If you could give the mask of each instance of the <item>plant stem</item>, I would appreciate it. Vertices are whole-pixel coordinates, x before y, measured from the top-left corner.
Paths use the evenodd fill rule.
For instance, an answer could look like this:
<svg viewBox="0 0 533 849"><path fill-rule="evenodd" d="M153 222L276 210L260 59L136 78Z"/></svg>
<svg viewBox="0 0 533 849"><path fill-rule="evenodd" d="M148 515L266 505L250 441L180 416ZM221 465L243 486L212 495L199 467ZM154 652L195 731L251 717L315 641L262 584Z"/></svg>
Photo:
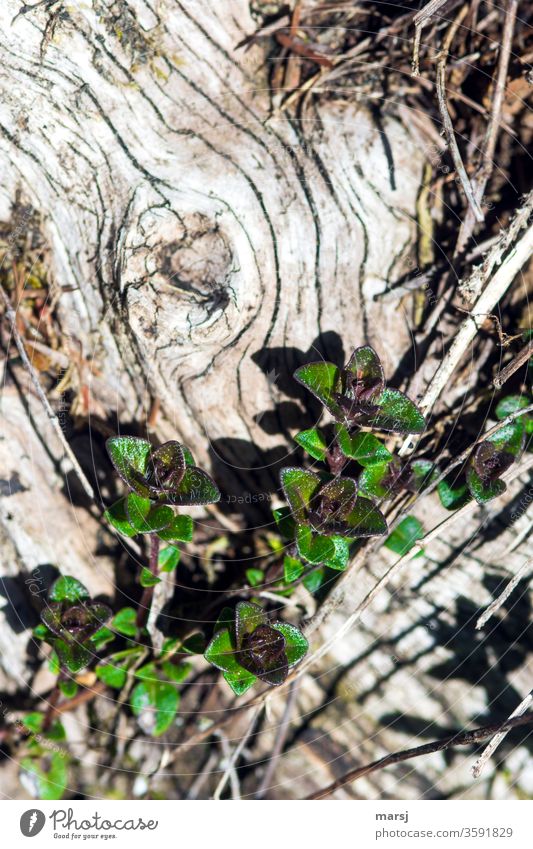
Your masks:
<svg viewBox="0 0 533 849"><path fill-rule="evenodd" d="M145 587L138 607L136 623L139 629L143 628L147 621L151 605L154 590L154 586ZM159 567L158 563L160 543L159 537L154 532L150 536L150 545L149 570L154 577L158 576Z"/></svg>

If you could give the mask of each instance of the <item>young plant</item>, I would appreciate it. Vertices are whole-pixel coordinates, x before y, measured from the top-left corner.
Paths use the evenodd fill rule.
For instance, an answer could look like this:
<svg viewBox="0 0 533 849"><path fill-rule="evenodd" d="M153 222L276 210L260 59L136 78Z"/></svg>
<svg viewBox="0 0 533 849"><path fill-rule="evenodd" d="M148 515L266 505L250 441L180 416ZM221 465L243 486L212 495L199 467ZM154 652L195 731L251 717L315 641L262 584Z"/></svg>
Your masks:
<svg viewBox="0 0 533 849"><path fill-rule="evenodd" d="M308 642L300 630L293 625L279 621L271 622L260 606L250 602L239 602L233 612L230 608L224 608L215 627L215 633L205 652L205 660L223 672L223 677L237 696L243 695L258 679L274 687L282 684L286 679L290 668L297 664L305 655L308 649Z"/></svg>
<svg viewBox="0 0 533 849"><path fill-rule="evenodd" d="M145 589L139 608L137 623L141 628L146 622L154 586L160 581L159 570L172 571L179 561L179 551L174 544L160 553L160 541L174 543L191 541L193 536L193 521L190 516L176 513L176 508L214 503L220 499L220 493L215 483L207 473L195 465L190 450L176 441L170 441L154 449L148 441L137 437L126 436L108 438L106 445L112 463L129 490L128 494L121 498L105 512L105 517L121 535L131 537L141 534L149 535L150 543L149 566L142 569L139 582Z"/></svg>
<svg viewBox="0 0 533 849"><path fill-rule="evenodd" d="M513 464L521 452L524 444L525 430L523 422L517 419L477 445L470 459L466 477L467 484L470 494L478 503L483 504L505 492L507 486L499 477Z"/></svg>
<svg viewBox="0 0 533 849"><path fill-rule="evenodd" d="M61 576L53 584L48 595L48 603L41 613L42 625L38 630L36 635L51 645L57 657L60 671L60 689L67 690L66 695L72 695L71 676L87 667L93 658L95 649L94 641L112 615L112 611L107 605L91 600L85 586L71 576Z"/></svg>
<svg viewBox="0 0 533 849"><path fill-rule="evenodd" d="M356 348L345 367L339 368L330 362L318 362L310 363L296 370L294 377L317 397L338 423L343 424L350 432L353 428L365 426L376 430L400 433L421 433L425 428L425 419L412 401L403 392L386 387L382 365L377 353L369 346Z"/></svg>
<svg viewBox="0 0 533 849"><path fill-rule="evenodd" d="M283 538L294 543L284 564L286 580L303 578L304 584L312 575L303 573L312 565L316 577L317 568L341 571L347 567L350 541L365 537L387 534L387 523L382 513L369 498L383 498L400 490L419 491L434 474L433 465L424 459L402 465L374 433L361 431L362 427L398 433L421 433L425 427L425 420L414 403L401 392L386 387L382 365L376 352L368 345L356 349L343 369L329 362L310 363L298 369L293 376L317 397L335 420L333 442L328 446L323 430L315 428L300 432L294 439L316 460L325 461L329 472L316 472L295 467L281 470L281 486L289 508L273 512ZM357 478L341 476L346 463L356 461L361 470ZM320 585L315 577L312 581L313 590Z"/></svg>

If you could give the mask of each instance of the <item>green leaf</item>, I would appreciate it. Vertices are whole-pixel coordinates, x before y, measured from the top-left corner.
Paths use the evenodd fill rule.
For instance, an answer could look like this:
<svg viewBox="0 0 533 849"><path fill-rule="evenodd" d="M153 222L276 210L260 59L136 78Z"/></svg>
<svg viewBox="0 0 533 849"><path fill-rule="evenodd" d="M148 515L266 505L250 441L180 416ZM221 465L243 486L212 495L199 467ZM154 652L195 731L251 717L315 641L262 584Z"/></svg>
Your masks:
<svg viewBox="0 0 533 849"><path fill-rule="evenodd" d="M285 652L289 667L293 666L301 660L307 652L309 647L308 641L298 628L288 623L280 622L274 622L271 626L285 637Z"/></svg>
<svg viewBox="0 0 533 849"><path fill-rule="evenodd" d="M204 505L218 502L220 498L220 493L217 486L208 474L198 467L194 466L187 466L183 477L176 491L164 494L165 502L174 506Z"/></svg>
<svg viewBox="0 0 533 849"><path fill-rule="evenodd" d="M193 668L192 664L184 662L177 664L174 663L169 660L162 663L162 671L168 678L176 683L182 683L188 676L191 672Z"/></svg>
<svg viewBox="0 0 533 849"><path fill-rule="evenodd" d="M131 705L133 713L139 718L141 727L145 733L149 733L155 737L159 736L167 730L174 720L179 704L180 696L174 684L161 681L150 681L142 680L134 688L131 695Z"/></svg>
<svg viewBox="0 0 533 849"><path fill-rule="evenodd" d="M219 615L216 623L214 629L214 633L225 628L227 628L231 632L234 626L235 618L235 611L231 608L227 606L224 606L221 611Z"/></svg>
<svg viewBox="0 0 533 849"><path fill-rule="evenodd" d="M259 625L268 623L268 618L260 606L251 602L242 601L237 604L235 610L235 623L236 645L239 648L245 635L253 633Z"/></svg>
<svg viewBox="0 0 533 849"><path fill-rule="evenodd" d="M505 492L507 488L505 482L499 479L487 483L483 482L477 473L474 468L470 467L467 472L467 482L469 490L471 494L479 504L484 504L493 499L499 496Z"/></svg>
<svg viewBox="0 0 533 849"><path fill-rule="evenodd" d="M335 545L332 538L318 534L314 534L312 530L307 526L303 525L298 528L297 537L297 546L299 555L308 562L317 565L334 558L336 552Z"/></svg>
<svg viewBox="0 0 533 849"><path fill-rule="evenodd" d="M134 608L130 607L124 607L113 617L111 624L113 628L121 634L131 637L135 637L137 629L136 622L136 612Z"/></svg>
<svg viewBox="0 0 533 849"><path fill-rule="evenodd" d="M140 574L140 582L141 586L145 588L154 586L161 582L160 578L152 573L147 567L143 567Z"/></svg>
<svg viewBox="0 0 533 849"><path fill-rule="evenodd" d="M412 485L409 487L416 492L419 492L428 487L438 476L438 471L434 464L430 461L425 459L413 460L409 465L412 475Z"/></svg>
<svg viewBox="0 0 533 849"><path fill-rule="evenodd" d="M181 552L176 546L170 545L160 551L158 559L158 565L161 572L167 573L175 570L180 560Z"/></svg>
<svg viewBox="0 0 533 849"><path fill-rule="evenodd" d="M52 635L52 633L47 627L44 623L39 623L33 630L33 635L35 639L44 640L49 640Z"/></svg>
<svg viewBox="0 0 533 849"><path fill-rule="evenodd" d="M529 406L531 402L531 399L524 395L510 395L503 398L498 402L495 412L498 419L503 420L509 415Z"/></svg>
<svg viewBox="0 0 533 849"><path fill-rule="evenodd" d="M223 673L223 677L229 685L236 696L241 696L251 688L257 681L257 677L240 667L239 674L227 672Z"/></svg>
<svg viewBox="0 0 533 849"><path fill-rule="evenodd" d="M108 628L105 626L101 628L94 634L89 638L91 645L98 651L110 642L114 640L115 634Z"/></svg>
<svg viewBox="0 0 533 849"><path fill-rule="evenodd" d="M281 469L280 478L283 491L296 521L301 522L305 521L307 511L312 497L320 487L321 481L319 476L313 472L298 468L290 467Z"/></svg>
<svg viewBox="0 0 533 849"><path fill-rule="evenodd" d="M366 393L370 393L375 390L382 390L384 383L384 375L382 365L378 355L371 346L361 346L355 349L345 367L345 371L349 373L355 377L360 388Z"/></svg>
<svg viewBox="0 0 533 849"><path fill-rule="evenodd" d="M251 568L246 570L246 577L248 582L251 587L255 587L261 585L264 580L264 573L261 569Z"/></svg>
<svg viewBox="0 0 533 849"><path fill-rule="evenodd" d="M284 556L284 577L285 583L291 583L297 580L301 577L305 570L304 564L299 560L290 556Z"/></svg>
<svg viewBox="0 0 533 849"><path fill-rule="evenodd" d="M522 450L524 439L524 422L520 419L515 420L487 438L485 441L494 445L498 451L506 452L516 458Z"/></svg>
<svg viewBox="0 0 533 849"><path fill-rule="evenodd" d="M116 666L110 663L98 665L95 670L96 677L108 686L119 690L123 688L127 679L127 673L125 669L119 666Z"/></svg>
<svg viewBox="0 0 533 849"><path fill-rule="evenodd" d="M62 666L72 673L76 673L87 667L93 657L92 653L85 645L73 641L69 642L59 638L54 641L53 645Z"/></svg>
<svg viewBox="0 0 533 849"><path fill-rule="evenodd" d="M162 533L164 529L169 528L175 519L173 511L170 506L162 505L153 506L150 499L139 496L136 492L131 492L126 499L126 513L129 519L131 525L137 533L149 533L158 532Z"/></svg>
<svg viewBox="0 0 533 849"><path fill-rule="evenodd" d="M136 529L131 524L126 512L126 498L122 497L104 512L104 517L121 535L128 537L134 537L137 533Z"/></svg>
<svg viewBox="0 0 533 849"><path fill-rule="evenodd" d="M292 540L294 537L296 526L290 507L282 507L284 508L274 509L272 511L273 516L279 531L283 538L287 540Z"/></svg>
<svg viewBox="0 0 533 849"><path fill-rule="evenodd" d="M178 541L185 542L190 542L193 537L193 519L187 515L179 515L174 517L169 526L157 534L161 540L174 542Z"/></svg>
<svg viewBox="0 0 533 849"><path fill-rule="evenodd" d="M25 729L33 734L38 734L43 733L43 727L45 715L39 712L31 712L22 717L21 722ZM59 720L55 720L48 730L44 733L47 739L58 741L62 741L66 739L66 733L63 725Z"/></svg>
<svg viewBox="0 0 533 849"><path fill-rule="evenodd" d="M150 662L145 664L134 671L134 675L136 678L150 682L158 681L159 679L157 670L156 666L154 662Z"/></svg>
<svg viewBox="0 0 533 849"><path fill-rule="evenodd" d="M327 572L325 567L314 570L307 575L305 577L302 582L304 586L311 594L315 594L321 587L326 577Z"/></svg>
<svg viewBox="0 0 533 849"><path fill-rule="evenodd" d="M48 595L49 600L55 602L68 601L74 603L81 600L89 598L89 593L85 586L79 581L73 577L69 576L60 576L53 584Z"/></svg>
<svg viewBox="0 0 533 849"><path fill-rule="evenodd" d="M145 476L151 451L151 444L144 439L128 436L126 437L113 437L107 440L106 447L111 460L120 477L126 482L131 489L141 496L147 496L149 491L143 480Z"/></svg>
<svg viewBox="0 0 533 849"><path fill-rule="evenodd" d="M397 526L384 543L387 548L399 555L403 555L410 551L418 540L423 538L424 534L423 528L419 520L413 516L406 516Z"/></svg>
<svg viewBox="0 0 533 849"><path fill-rule="evenodd" d="M389 496L390 492L389 488L383 485L389 473L389 464L378 464L364 468L358 480L359 490L367 495L377 498L385 498Z"/></svg>
<svg viewBox="0 0 533 849"><path fill-rule="evenodd" d="M345 571L349 558L349 542L346 538L338 536L329 537L334 544L335 550L334 556L324 561L328 567L337 571Z"/></svg>
<svg viewBox="0 0 533 849"><path fill-rule="evenodd" d="M21 760L21 768L32 779L32 784L35 788L37 797L43 800L57 800L61 799L66 788L68 780L68 770L66 753L53 751L47 752L45 758L32 758L26 757Z"/></svg>
<svg viewBox="0 0 533 849"><path fill-rule="evenodd" d="M381 535L386 534L388 529L386 521L380 510L373 505L372 501L366 498L361 497L357 497L354 508L346 519L347 523L353 531L353 538Z"/></svg>
<svg viewBox="0 0 533 849"><path fill-rule="evenodd" d="M294 438L295 441L307 451L307 453L315 459L323 461L325 459L327 451L327 445L321 432L316 428L309 429L299 432Z"/></svg>
<svg viewBox="0 0 533 849"><path fill-rule="evenodd" d="M423 432L426 426L424 418L414 403L405 395L401 392L387 387L376 397L372 399L372 404L378 406L379 412L366 416L364 423L376 429L406 434Z"/></svg>
<svg viewBox="0 0 533 849"><path fill-rule="evenodd" d="M333 394L340 387L341 373L338 367L331 363L327 362L313 362L305 365L297 369L294 374L294 378L303 385L317 397L334 415L340 413L340 409L334 399Z"/></svg>
<svg viewBox="0 0 533 849"><path fill-rule="evenodd" d="M182 444L181 446L186 464L186 465L190 466L194 466L195 464L194 458L189 448Z"/></svg>
<svg viewBox="0 0 533 849"><path fill-rule="evenodd" d="M460 508L471 500L471 496L468 487L466 483L460 484L453 483L443 480L437 486L437 490L442 506L449 510L455 510Z"/></svg>
<svg viewBox="0 0 533 849"><path fill-rule="evenodd" d="M226 628L216 632L208 646L204 655L206 660L225 674L223 676L236 695L241 695L249 689L258 679L239 665L237 658L238 654L229 630Z"/></svg>
<svg viewBox="0 0 533 849"><path fill-rule="evenodd" d="M347 457L355 460L362 466L374 466L378 464L386 463L392 459L392 455L379 439L374 434L358 432L352 435L348 431L344 425L337 425L335 429L338 441L343 454Z"/></svg>
<svg viewBox="0 0 533 849"><path fill-rule="evenodd" d="M71 679L60 679L58 682L58 686L62 694L67 698L71 698L75 696L78 690L78 686L75 680Z"/></svg>

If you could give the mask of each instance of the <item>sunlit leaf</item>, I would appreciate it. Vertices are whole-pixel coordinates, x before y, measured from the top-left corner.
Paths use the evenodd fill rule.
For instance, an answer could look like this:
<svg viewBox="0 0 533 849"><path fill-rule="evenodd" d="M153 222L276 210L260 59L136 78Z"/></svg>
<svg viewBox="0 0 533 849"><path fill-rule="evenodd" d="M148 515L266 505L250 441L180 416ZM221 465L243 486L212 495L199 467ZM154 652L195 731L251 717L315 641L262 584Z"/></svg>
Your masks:
<svg viewBox="0 0 533 849"><path fill-rule="evenodd" d="M280 477L282 488L296 521L301 522L305 521L307 513L312 497L320 487L321 481L320 477L313 472L298 468L293 467L289 467L281 470Z"/></svg>
<svg viewBox="0 0 533 849"><path fill-rule="evenodd" d="M164 733L171 725L178 709L180 698L178 691L173 683L156 680L152 681L142 680L134 688L131 695L131 705L133 713L138 717L139 723L143 731L157 737Z"/></svg>
<svg viewBox="0 0 533 849"><path fill-rule="evenodd" d="M374 434L358 432L352 435L348 431L344 425L336 425L336 434L341 450L346 457L356 460L361 465L365 467L388 462L392 457L392 455L379 439Z"/></svg>
<svg viewBox="0 0 533 849"><path fill-rule="evenodd" d="M53 583L48 595L50 601L58 602L67 601L75 603L77 601L89 598L89 592L83 584L72 576L61 576Z"/></svg>
<svg viewBox="0 0 533 849"><path fill-rule="evenodd" d="M286 583L291 583L299 579L305 570L304 564L299 560L290 556L284 556L284 579Z"/></svg>
<svg viewBox="0 0 533 849"><path fill-rule="evenodd" d="M107 440L106 447L113 465L120 476L130 488L140 495L145 496L149 495L149 490L144 480L148 461L151 451L151 446L148 441L135 437L127 436L125 437L113 437Z"/></svg>
<svg viewBox="0 0 533 849"><path fill-rule="evenodd" d="M285 639L285 652L289 667L294 666L304 657L308 650L309 646L307 639L297 627L288 623L280 622L273 622L272 627L281 633Z"/></svg>
<svg viewBox="0 0 533 849"><path fill-rule="evenodd" d="M147 567L142 567L140 575L139 580L142 587L146 588L154 586L161 582L161 578L153 574Z"/></svg>
<svg viewBox="0 0 533 849"><path fill-rule="evenodd" d="M191 517L187 515L174 516L168 527L158 532L160 540L176 542L190 542L193 537L193 521Z"/></svg>
<svg viewBox="0 0 533 849"><path fill-rule="evenodd" d="M126 497L122 497L104 512L104 518L121 534L127 537L133 537L138 533L129 520L126 510Z"/></svg>
<svg viewBox="0 0 533 849"><path fill-rule="evenodd" d="M299 432L294 438L295 441L306 450L309 455L315 459L323 461L325 459L327 451L327 445L321 432L316 428L312 428L310 429Z"/></svg>
<svg viewBox="0 0 533 849"><path fill-rule="evenodd" d="M416 517L412 516L406 516L393 531L386 540L384 544L387 548L399 555L403 555L410 551L418 540L423 538L424 532L422 525Z"/></svg>
<svg viewBox="0 0 533 849"><path fill-rule="evenodd" d="M334 398L334 393L340 389L341 373L340 369L332 363L326 362L313 362L305 365L297 369L293 377L310 391L334 414L341 414L341 411Z"/></svg>

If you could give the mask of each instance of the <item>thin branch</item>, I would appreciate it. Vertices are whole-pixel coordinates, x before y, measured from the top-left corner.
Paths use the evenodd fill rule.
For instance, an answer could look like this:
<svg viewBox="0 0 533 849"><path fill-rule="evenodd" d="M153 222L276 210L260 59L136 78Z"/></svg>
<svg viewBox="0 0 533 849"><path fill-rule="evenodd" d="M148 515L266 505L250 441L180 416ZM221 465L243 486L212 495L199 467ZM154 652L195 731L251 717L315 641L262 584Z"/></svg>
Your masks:
<svg viewBox="0 0 533 849"><path fill-rule="evenodd" d="M227 782L233 772L243 750L253 732L256 723L263 708L263 700L256 708L253 714L246 732L235 749L232 756L227 765L224 773L214 793L213 799L219 800Z"/></svg>
<svg viewBox="0 0 533 849"><path fill-rule="evenodd" d="M437 98L446 138L453 161L467 199L476 220L480 223L484 221L484 215L475 196L472 185L464 166L456 139L446 100L446 66L449 48L456 32L469 10L466 4L461 10L447 33L443 48L437 61L436 80Z"/></svg>
<svg viewBox="0 0 533 849"><path fill-rule="evenodd" d="M269 759L265 771L263 778L255 795L255 799L262 799L270 788L277 766L279 758L283 750L289 731L298 688L300 682L297 680L293 680L290 686L284 711L277 733L276 739Z"/></svg>
<svg viewBox="0 0 533 849"><path fill-rule="evenodd" d="M11 326L11 330L18 350L23 363L30 376L34 388L46 412L54 430L84 490L91 500L95 500L94 491L63 433L60 423L47 398L38 376L29 358L23 341L17 327L16 313L11 304L4 289L0 285L0 295L4 303L6 314Z"/></svg>
<svg viewBox="0 0 533 849"><path fill-rule="evenodd" d="M475 779L479 777L485 765L510 730L509 727L503 726L493 738L480 757L476 762L472 768L472 773ZM506 725L517 718L521 717L532 703L533 699L533 692L532 690L511 714Z"/></svg>
<svg viewBox="0 0 533 849"><path fill-rule="evenodd" d="M500 371L498 375L494 378L493 383L496 388L500 389L507 380L533 355L533 340L532 340L522 348L522 349L510 363Z"/></svg>
<svg viewBox="0 0 533 849"><path fill-rule="evenodd" d="M533 560L526 560L518 570L511 580L507 584L502 592L485 610L478 620L475 626L477 630L481 629L489 620L502 606L507 600L518 584L527 570L532 565Z"/></svg>
<svg viewBox="0 0 533 849"><path fill-rule="evenodd" d="M476 200L480 203L491 175L494 168L495 154L508 73L515 25L518 6L518 0L508 0L499 58L498 69L493 93L491 115L484 140L482 156L478 170L473 179L474 192ZM460 254L471 235L474 223L474 216L469 209L460 229L455 253Z"/></svg>
<svg viewBox="0 0 533 849"><path fill-rule="evenodd" d="M533 226L529 226L525 233L503 260L477 299L471 312L461 325L448 351L427 388L419 405L423 413L429 413L443 390L449 383L454 372L469 346L474 339L479 327L508 289L523 266L530 258L533 251ZM412 453L417 443L416 439L407 437L399 452L400 457ZM530 208L533 197L533 191L528 197L527 204Z"/></svg>
<svg viewBox="0 0 533 849"><path fill-rule="evenodd" d="M350 770L341 777L326 787L307 797L308 800L323 799L344 786L364 776L392 765L424 755L446 750L457 746L472 745L499 733L506 733L512 729L533 723L533 713L507 720L502 724L501 722L471 730L457 732L441 740L391 754L364 766Z"/></svg>

